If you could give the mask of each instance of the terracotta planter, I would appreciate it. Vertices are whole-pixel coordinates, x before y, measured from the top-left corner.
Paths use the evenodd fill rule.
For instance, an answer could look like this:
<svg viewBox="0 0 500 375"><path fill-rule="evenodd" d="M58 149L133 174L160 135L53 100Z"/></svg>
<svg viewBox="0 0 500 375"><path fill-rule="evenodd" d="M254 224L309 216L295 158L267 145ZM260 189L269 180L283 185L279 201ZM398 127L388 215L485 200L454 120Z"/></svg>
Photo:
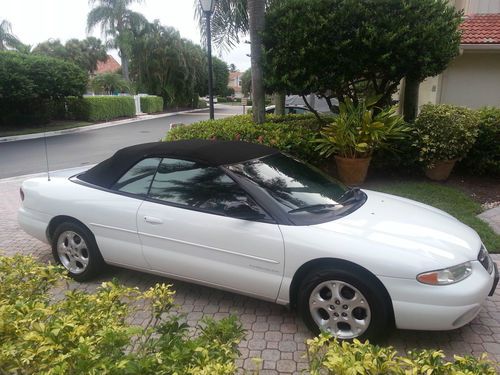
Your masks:
<svg viewBox="0 0 500 375"><path fill-rule="evenodd" d="M455 164L458 159L453 159L455 160L451 160L439 161L434 163L434 167L431 168L427 167L425 171L425 175L430 179L436 181L445 181L450 175Z"/></svg>
<svg viewBox="0 0 500 375"><path fill-rule="evenodd" d="M365 180L370 162L372 157L364 158L346 158L338 156L335 156L336 165L340 180L347 185L352 186L357 186L362 184Z"/></svg>

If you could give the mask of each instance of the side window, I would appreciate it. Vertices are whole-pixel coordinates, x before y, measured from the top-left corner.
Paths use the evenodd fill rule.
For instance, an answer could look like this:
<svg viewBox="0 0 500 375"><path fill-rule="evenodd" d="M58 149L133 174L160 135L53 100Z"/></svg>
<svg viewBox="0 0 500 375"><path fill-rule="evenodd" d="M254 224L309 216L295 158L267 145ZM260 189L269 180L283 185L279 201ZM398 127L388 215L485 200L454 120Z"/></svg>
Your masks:
<svg viewBox="0 0 500 375"><path fill-rule="evenodd" d="M227 176L221 168L204 166L194 162L182 160L164 158L159 166L158 170L151 187L149 195L151 198L209 211L214 213L238 218L256 220L269 218L264 211L231 178Z"/></svg>
<svg viewBox="0 0 500 375"><path fill-rule="evenodd" d="M124 192L140 195L147 195L152 180L160 162L161 158L147 158L139 162L127 171L115 184L112 189Z"/></svg>

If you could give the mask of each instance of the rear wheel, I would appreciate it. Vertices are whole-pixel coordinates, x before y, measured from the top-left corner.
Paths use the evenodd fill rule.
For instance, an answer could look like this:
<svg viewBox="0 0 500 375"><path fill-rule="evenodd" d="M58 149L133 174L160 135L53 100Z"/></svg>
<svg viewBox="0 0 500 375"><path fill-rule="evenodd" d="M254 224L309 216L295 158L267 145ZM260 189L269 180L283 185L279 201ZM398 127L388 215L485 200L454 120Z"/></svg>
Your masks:
<svg viewBox="0 0 500 375"><path fill-rule="evenodd" d="M62 223L56 229L53 237L52 250L54 259L66 269L71 277L78 281L86 281L96 276L103 268L105 264L100 253L92 233L86 228L80 224L74 223Z"/></svg>
<svg viewBox="0 0 500 375"><path fill-rule="evenodd" d="M388 333L390 326L390 311L383 292L372 279L374 277L353 270L337 269L321 269L312 272L304 279L299 290L297 302L299 312L307 326L315 333L326 332L341 340L360 339L379 339Z"/></svg>

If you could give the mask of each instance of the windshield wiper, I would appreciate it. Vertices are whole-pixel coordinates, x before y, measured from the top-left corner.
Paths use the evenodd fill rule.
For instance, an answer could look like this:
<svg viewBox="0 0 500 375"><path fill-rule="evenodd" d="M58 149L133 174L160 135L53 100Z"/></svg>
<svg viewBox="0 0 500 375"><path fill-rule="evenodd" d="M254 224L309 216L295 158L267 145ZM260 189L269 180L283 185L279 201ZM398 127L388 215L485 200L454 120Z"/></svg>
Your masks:
<svg viewBox="0 0 500 375"><path fill-rule="evenodd" d="M334 207L339 205L337 204L313 204L315 205L310 205L298 208L288 211L288 213L293 213L305 211L313 211L320 210Z"/></svg>
<svg viewBox="0 0 500 375"><path fill-rule="evenodd" d="M356 187L348 190L340 196L339 201L340 202L345 203L351 200L357 201L362 199L363 195L360 189ZM352 195L351 196L347 198L348 195Z"/></svg>

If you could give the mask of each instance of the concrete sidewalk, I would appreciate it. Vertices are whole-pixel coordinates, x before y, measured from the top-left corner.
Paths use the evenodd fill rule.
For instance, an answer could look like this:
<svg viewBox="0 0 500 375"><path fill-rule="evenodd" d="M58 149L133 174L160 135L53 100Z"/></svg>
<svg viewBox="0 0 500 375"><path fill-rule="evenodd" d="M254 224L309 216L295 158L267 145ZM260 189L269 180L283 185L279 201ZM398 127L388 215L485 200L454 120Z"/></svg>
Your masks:
<svg viewBox="0 0 500 375"><path fill-rule="evenodd" d="M132 118L128 118L119 120L100 123L92 125L78 127L53 131L11 136L0 137L0 143L41 138L55 136L64 134L85 132L88 131L136 122L154 119L176 116L176 115L194 113L206 111L206 107L201 109L196 109L176 112L168 113L163 113L154 115L143 114Z"/></svg>
<svg viewBox="0 0 500 375"><path fill-rule="evenodd" d="M490 210L485 211L479 215L477 216L481 219L489 224L496 233L500 235L500 206L497 206L497 207L489 209Z"/></svg>

